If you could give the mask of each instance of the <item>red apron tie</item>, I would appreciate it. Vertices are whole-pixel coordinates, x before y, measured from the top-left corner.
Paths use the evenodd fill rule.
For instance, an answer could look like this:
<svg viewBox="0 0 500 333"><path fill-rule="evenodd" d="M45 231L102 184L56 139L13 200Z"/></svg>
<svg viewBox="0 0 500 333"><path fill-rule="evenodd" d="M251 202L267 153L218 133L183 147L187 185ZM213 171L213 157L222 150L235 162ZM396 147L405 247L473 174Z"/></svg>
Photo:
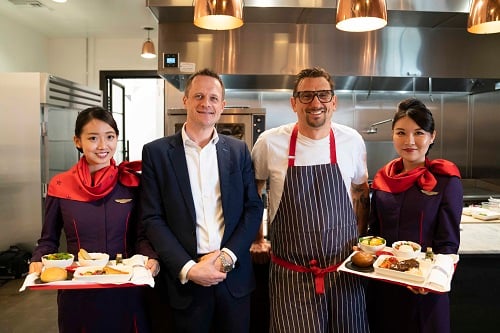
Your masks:
<svg viewBox="0 0 500 333"><path fill-rule="evenodd" d="M316 265L318 264L317 260L313 259L309 262L310 267L309 268L292 263L284 260L271 254L271 260L276 264L285 268L296 272L307 273L311 272L314 276L315 282L315 288L316 294L325 294L324 278L327 273L332 272L336 272L340 264L331 265L325 268L320 268Z"/></svg>

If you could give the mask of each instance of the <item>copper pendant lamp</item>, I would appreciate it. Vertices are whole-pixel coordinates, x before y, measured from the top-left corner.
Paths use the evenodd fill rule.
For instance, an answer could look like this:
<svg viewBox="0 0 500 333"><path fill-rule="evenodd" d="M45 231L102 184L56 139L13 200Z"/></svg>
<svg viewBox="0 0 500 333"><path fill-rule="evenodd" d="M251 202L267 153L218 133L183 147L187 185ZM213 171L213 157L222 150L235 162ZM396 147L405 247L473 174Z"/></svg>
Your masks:
<svg viewBox="0 0 500 333"><path fill-rule="evenodd" d="M469 14L468 19L468 24L467 31L471 33L478 34L489 34L496 33L500 32L500 0L473 0L471 5Z"/></svg>
<svg viewBox="0 0 500 333"><path fill-rule="evenodd" d="M216 30L228 30L238 28L243 25L243 0L194 0L194 25L203 29Z"/></svg>
<svg viewBox="0 0 500 333"><path fill-rule="evenodd" d="M156 58L156 54L154 45L150 38L150 31L154 30L153 29L152 27L144 27L144 31L145 29L148 33L148 36L146 41L144 43L142 49L141 57L148 59Z"/></svg>
<svg viewBox="0 0 500 333"><path fill-rule="evenodd" d="M380 29L387 25L387 13L385 0L337 0L336 27L340 30L351 32L362 32Z"/></svg>

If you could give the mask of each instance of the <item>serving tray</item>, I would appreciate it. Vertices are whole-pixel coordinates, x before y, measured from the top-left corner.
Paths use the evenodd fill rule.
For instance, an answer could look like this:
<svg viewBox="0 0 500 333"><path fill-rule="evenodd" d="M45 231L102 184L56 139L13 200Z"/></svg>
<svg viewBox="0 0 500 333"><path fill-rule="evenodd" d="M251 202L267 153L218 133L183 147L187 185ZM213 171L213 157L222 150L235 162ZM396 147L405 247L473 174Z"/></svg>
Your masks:
<svg viewBox="0 0 500 333"><path fill-rule="evenodd" d="M417 259L419 262L423 262L423 266L422 276L418 276L414 274L408 274L408 272L400 272L377 267L387 255L382 255L374 262L374 272L365 272L358 270L351 269L346 264L351 262L351 257L358 251L355 251L339 266L338 271L357 275L386 282L405 286L409 286L423 288L429 292L440 293L444 293L451 290L451 281L460 256L454 254L444 255L441 254L435 255L435 260L432 262L424 262L425 253L420 253ZM390 252L392 248L387 248L383 251ZM399 260L405 260L401 258Z"/></svg>
<svg viewBox="0 0 500 333"><path fill-rule="evenodd" d="M148 257L136 255L126 261L124 259L124 265L116 265L111 267L121 270L126 271L128 274L118 276L118 274L114 275L86 276L80 276L79 272L95 268L95 267L84 266L78 267L71 266L67 268L68 274L68 280L51 282L45 283L40 280L38 273L32 273L26 276L24 282L19 291L24 291L27 287L31 290L77 289L89 289L112 288L118 288L144 286L154 287L155 282L150 271L144 267ZM110 261L113 266L114 261Z"/></svg>

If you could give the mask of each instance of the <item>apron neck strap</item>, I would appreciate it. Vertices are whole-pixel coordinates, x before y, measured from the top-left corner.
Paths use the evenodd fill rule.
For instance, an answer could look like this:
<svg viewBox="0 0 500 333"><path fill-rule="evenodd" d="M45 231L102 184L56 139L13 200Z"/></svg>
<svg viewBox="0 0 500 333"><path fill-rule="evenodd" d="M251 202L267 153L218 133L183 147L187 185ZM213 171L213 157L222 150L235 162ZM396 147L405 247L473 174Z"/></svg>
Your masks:
<svg viewBox="0 0 500 333"><path fill-rule="evenodd" d="M290 140L288 160L288 166L293 168L295 161L296 146L298 134L298 124L296 123L292 131L291 137ZM330 127L330 156L331 164L335 164L337 163L336 154L336 147L335 140L333 132L333 131Z"/></svg>

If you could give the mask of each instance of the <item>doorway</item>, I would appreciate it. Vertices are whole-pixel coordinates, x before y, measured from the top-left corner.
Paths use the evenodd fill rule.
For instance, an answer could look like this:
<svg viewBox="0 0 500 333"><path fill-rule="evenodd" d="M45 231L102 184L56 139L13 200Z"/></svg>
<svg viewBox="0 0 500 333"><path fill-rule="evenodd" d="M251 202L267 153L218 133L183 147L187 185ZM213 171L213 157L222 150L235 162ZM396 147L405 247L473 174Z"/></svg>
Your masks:
<svg viewBox="0 0 500 333"><path fill-rule="evenodd" d="M132 161L141 159L143 144L164 136L164 81L156 71L100 71L100 88L103 92L103 107L112 112L120 131L119 138L119 145L115 157L117 163L126 160Z"/></svg>

